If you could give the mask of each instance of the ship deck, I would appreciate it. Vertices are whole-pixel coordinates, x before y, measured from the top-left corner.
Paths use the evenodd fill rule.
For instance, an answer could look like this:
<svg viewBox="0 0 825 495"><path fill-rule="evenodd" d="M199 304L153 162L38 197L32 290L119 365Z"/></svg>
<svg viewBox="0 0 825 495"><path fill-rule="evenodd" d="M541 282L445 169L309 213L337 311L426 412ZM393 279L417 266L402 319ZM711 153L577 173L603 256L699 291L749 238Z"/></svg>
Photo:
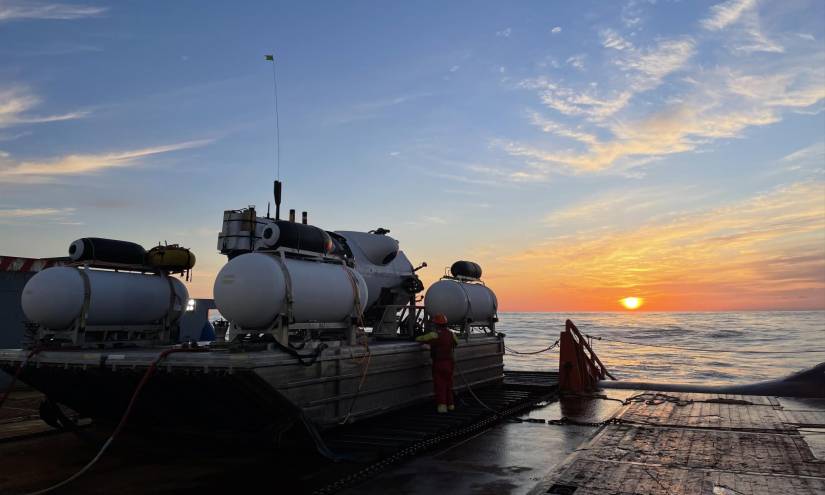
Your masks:
<svg viewBox="0 0 825 495"><path fill-rule="evenodd" d="M621 406L606 424L530 491L530 495L547 494L581 495L611 493L658 494L758 495L779 494L824 494L825 487L825 399L797 399L744 395L645 392L631 397L630 403Z"/></svg>
<svg viewBox="0 0 825 495"><path fill-rule="evenodd" d="M772 397L639 391L611 389L593 396L555 396L555 374L507 372L503 386L460 395L456 415L436 415L429 404L421 404L380 418L325 433L325 440L343 459L326 464L316 459L235 448L204 438L148 437L126 431L91 471L56 493L211 493L240 492L261 487L261 483L293 489L295 493L399 494L465 493L478 494L671 494L754 495L770 493L825 494L825 399L792 399ZM0 492L12 494L36 491L70 476L91 458L108 432L94 424L83 428L80 435L53 430L36 418L39 395L30 391L17 391L0 411Z"/></svg>

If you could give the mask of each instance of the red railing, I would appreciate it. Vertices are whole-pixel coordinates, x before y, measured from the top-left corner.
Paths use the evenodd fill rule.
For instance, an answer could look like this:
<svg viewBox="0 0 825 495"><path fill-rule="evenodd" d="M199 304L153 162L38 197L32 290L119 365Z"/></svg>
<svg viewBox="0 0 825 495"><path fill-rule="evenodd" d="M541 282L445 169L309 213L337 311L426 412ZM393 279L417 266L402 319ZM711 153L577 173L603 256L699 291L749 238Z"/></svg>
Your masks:
<svg viewBox="0 0 825 495"><path fill-rule="evenodd" d="M615 380L598 357L595 352L573 322L568 319L565 323L565 329L560 335L559 380L561 391L580 392L591 391L597 388L598 381L608 378Z"/></svg>

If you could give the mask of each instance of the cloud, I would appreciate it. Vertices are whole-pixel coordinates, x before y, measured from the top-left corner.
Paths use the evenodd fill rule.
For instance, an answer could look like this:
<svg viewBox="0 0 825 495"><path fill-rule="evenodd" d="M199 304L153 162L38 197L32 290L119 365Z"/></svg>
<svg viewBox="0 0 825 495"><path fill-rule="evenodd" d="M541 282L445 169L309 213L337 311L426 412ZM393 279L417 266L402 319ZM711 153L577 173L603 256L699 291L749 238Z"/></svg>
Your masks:
<svg viewBox="0 0 825 495"><path fill-rule="evenodd" d="M572 139L590 145L594 145L598 143L598 138L592 134L569 128L559 123L548 120L543 117L537 112L529 112L532 123L540 128L545 132Z"/></svg>
<svg viewBox="0 0 825 495"><path fill-rule="evenodd" d="M809 169L817 172L821 174L825 172L822 165L825 164L825 141L820 141L791 153L782 158L779 163L784 171L793 171Z"/></svg>
<svg viewBox="0 0 825 495"><path fill-rule="evenodd" d="M345 110L328 117L324 120L325 125L344 125L359 121L374 119L381 115L385 111L424 97L431 96L431 93L413 93L371 101L358 103L350 106Z"/></svg>
<svg viewBox="0 0 825 495"><path fill-rule="evenodd" d="M618 50L625 50L634 48L633 44L629 41L625 39L618 33L614 30L610 29L606 29L601 32L602 39L602 43L605 48L610 48Z"/></svg>
<svg viewBox="0 0 825 495"><path fill-rule="evenodd" d="M761 108L731 111L724 111L714 104L703 103L698 99L690 102L673 105L639 120L612 124L610 128L614 136L612 140L588 142L588 150L582 153L566 151L546 151L540 148L509 142L504 143L503 149L513 156L525 157L562 171L566 170L574 173L603 171L612 168L624 170L648 163L650 158L694 150L709 139L716 139L737 137L746 127L773 124L781 118L769 109ZM560 131L550 125L550 132L567 137L576 137L568 131Z"/></svg>
<svg viewBox="0 0 825 495"><path fill-rule="evenodd" d="M99 16L106 12L108 8L94 6L61 4L57 3L21 2L16 2L2 1L0 4L0 22L19 20L71 20Z"/></svg>
<svg viewBox="0 0 825 495"><path fill-rule="evenodd" d="M696 52L693 40L689 38L664 39L649 47L638 49L614 32L607 30L602 32L603 44L606 48L619 51L620 56L612 58L611 64L625 74L625 87L601 92L598 87L590 84L583 89L574 88L544 77L525 79L518 85L523 88L538 90L541 101L548 107L565 115L586 117L590 121L603 121L626 107L634 95L657 88L667 76L683 68ZM581 54L568 58L567 63L580 70L584 69L585 55Z"/></svg>
<svg viewBox="0 0 825 495"><path fill-rule="evenodd" d="M423 218L422 216L423 223L434 224L444 225L448 223L447 220L441 217L437 216L424 216Z"/></svg>
<svg viewBox="0 0 825 495"><path fill-rule="evenodd" d="M76 209L72 208L24 208L0 208L0 219L23 218L45 216L64 216L73 213Z"/></svg>
<svg viewBox="0 0 825 495"><path fill-rule="evenodd" d="M72 176L92 174L109 169L133 166L141 163L142 159L161 154L204 146L212 142L212 140L197 140L173 144L120 152L97 154L82 154L70 155L43 161L28 161L16 162L0 161L0 183L7 182L18 183L47 182L63 176Z"/></svg>
<svg viewBox="0 0 825 495"><path fill-rule="evenodd" d="M103 48L99 46L74 43L59 42L44 46L35 49L21 50L16 52L17 55L26 57L67 55L80 53L99 52L103 51Z"/></svg>
<svg viewBox="0 0 825 495"><path fill-rule="evenodd" d="M595 309L609 309L609 303L625 295L628 290L647 299L649 304L657 309L731 309L747 307L821 308L825 298L825 255L821 249L825 227L825 181L786 185L739 201L719 206L683 212L675 211L664 217L641 222L611 223L598 222L582 227L582 220L589 214L601 214L607 208L621 211L633 207L632 197L618 196L590 199L595 210L554 215L553 234L521 252L503 255L499 269L510 273L519 285L508 286L502 281L495 286L499 293L531 292L548 301L560 296L582 304L601 305ZM675 197L680 191L669 191Z"/></svg>
<svg viewBox="0 0 825 495"><path fill-rule="evenodd" d="M48 115L32 115L27 112L39 105L41 101L38 97L32 94L28 89L20 87L13 87L11 88L0 88L0 128L8 127L17 125L43 123L70 120L86 117L91 112L85 111L76 111L62 114Z"/></svg>
<svg viewBox="0 0 825 495"><path fill-rule="evenodd" d="M584 60L586 59L586 54L578 54L570 57L566 60L566 63L579 70L584 70L585 68Z"/></svg>
<svg viewBox="0 0 825 495"><path fill-rule="evenodd" d="M710 16L702 20L701 23L704 28L710 30L721 30L738 21L747 10L752 9L756 6L756 0L729 0L713 6L710 10Z"/></svg>
<svg viewBox="0 0 825 495"><path fill-rule="evenodd" d="M780 53L784 52L784 47L772 40L762 31L760 18L757 8L757 0L729 0L711 7L709 16L700 22L705 29L712 31L720 31L724 29L735 28L731 42L734 51L743 53L762 52L769 52Z"/></svg>
<svg viewBox="0 0 825 495"><path fill-rule="evenodd" d="M634 94L650 90L659 86L665 77L683 68L695 53L695 46L692 39L686 37L678 39L667 39L659 41L655 46L646 49L634 50L631 46L627 46L623 49L628 56L616 58L615 64L623 71L630 71L632 75L630 87Z"/></svg>
<svg viewBox="0 0 825 495"><path fill-rule="evenodd" d="M496 37L500 37L509 38L512 32L512 28L508 27L504 29L495 33Z"/></svg>
<svg viewBox="0 0 825 495"><path fill-rule="evenodd" d="M470 171L475 175L489 177L491 180L501 182L501 181L513 183L527 183L544 182L548 180L549 174L538 166L532 170L514 170L498 166L471 165L467 165L466 169Z"/></svg>
<svg viewBox="0 0 825 495"><path fill-rule="evenodd" d="M460 66L458 65L452 65L454 66L450 67L449 72L453 73L458 71L460 68Z"/></svg>
<svg viewBox="0 0 825 495"><path fill-rule="evenodd" d="M787 113L820 112L825 95L825 53L801 46L798 53L755 61L735 55L707 68L694 63L704 39L686 36L661 38L646 46L630 42L615 30L605 28L599 34L605 53L602 80L569 83L558 77L539 76L522 80L518 87L536 92L541 102L550 112L528 111L529 122L557 139L548 143L526 143L510 139L494 139L492 144L511 155L525 160L524 170L539 170L544 173L591 173L608 171L628 176L639 176L638 168L672 154L706 149L717 140L742 137L748 129L778 123ZM708 24L714 26L746 26L758 13L747 5L728 3L716 10ZM565 140L577 142L573 147L565 147ZM741 50L744 45L740 38L736 45ZM755 39L752 33L746 36L751 42Z"/></svg>
<svg viewBox="0 0 825 495"><path fill-rule="evenodd" d="M561 32L562 32L562 28L560 26L556 26L551 29L551 33L553 34L557 34Z"/></svg>

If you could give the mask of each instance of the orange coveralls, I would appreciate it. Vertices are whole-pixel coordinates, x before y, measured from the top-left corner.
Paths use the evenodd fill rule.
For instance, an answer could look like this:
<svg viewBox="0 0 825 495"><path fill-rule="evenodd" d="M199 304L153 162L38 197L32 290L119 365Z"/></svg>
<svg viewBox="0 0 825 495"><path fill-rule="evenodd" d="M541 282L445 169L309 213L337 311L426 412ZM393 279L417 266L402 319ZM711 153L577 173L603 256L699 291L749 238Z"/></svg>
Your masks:
<svg viewBox="0 0 825 495"><path fill-rule="evenodd" d="M429 345L432 359L432 367L434 391L437 405L445 405L449 407L454 405L453 398L454 349L458 345L458 340L454 333L444 326L438 326L436 330L420 336L416 340Z"/></svg>

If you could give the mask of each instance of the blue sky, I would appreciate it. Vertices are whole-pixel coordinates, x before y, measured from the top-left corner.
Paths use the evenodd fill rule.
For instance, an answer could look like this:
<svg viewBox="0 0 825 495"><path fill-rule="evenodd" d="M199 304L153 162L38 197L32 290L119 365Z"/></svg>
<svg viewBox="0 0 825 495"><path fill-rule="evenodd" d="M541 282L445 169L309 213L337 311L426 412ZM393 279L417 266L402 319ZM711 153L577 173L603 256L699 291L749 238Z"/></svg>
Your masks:
<svg viewBox="0 0 825 495"><path fill-rule="evenodd" d="M825 113L825 3L814 1L678 1L467 3L174 2L56 3L0 0L0 254L36 257L63 255L70 241L83 236L123 238L150 245L163 240L191 245L200 259L191 291L205 297L223 260L214 250L222 211L253 204L265 210L274 170L272 74L262 55L276 53L281 129L281 170L287 207L310 210L310 221L328 229L390 228L414 262L428 260L427 281L436 278L453 259L470 257L484 264L491 284L501 286L505 307L516 309L606 309L622 294L639 294L661 309L696 309L825 307Z"/></svg>

